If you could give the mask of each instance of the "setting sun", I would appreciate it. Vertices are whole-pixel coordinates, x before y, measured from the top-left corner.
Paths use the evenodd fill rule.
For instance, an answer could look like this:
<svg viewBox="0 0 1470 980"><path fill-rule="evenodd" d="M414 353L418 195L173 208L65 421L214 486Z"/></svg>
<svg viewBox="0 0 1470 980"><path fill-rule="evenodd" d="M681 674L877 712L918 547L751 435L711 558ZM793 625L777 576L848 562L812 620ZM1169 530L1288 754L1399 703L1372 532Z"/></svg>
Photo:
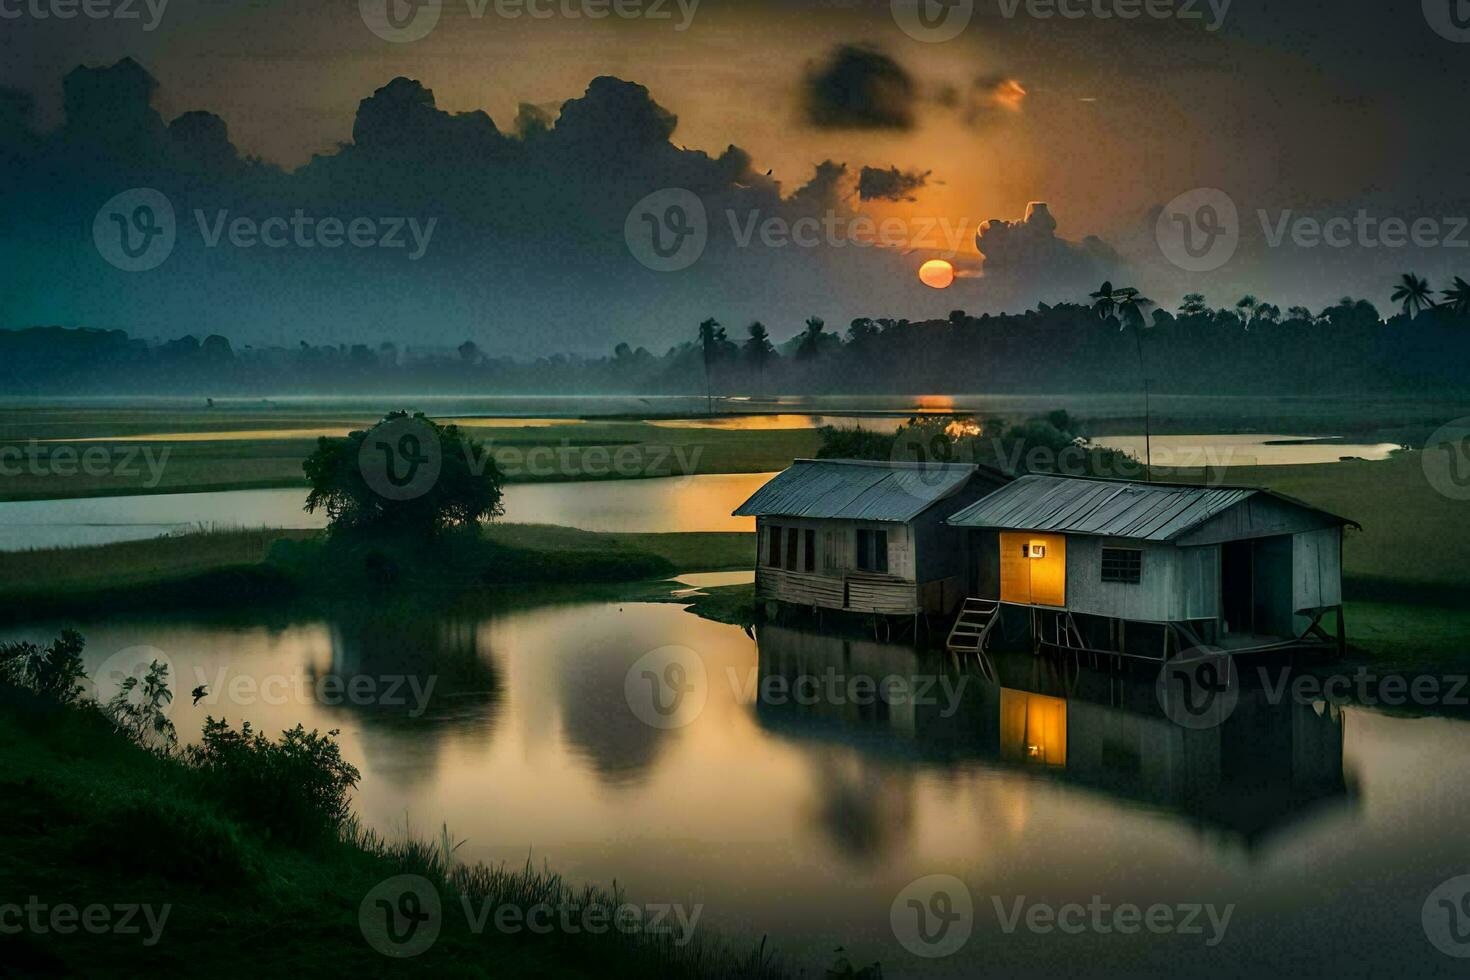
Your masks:
<svg viewBox="0 0 1470 980"><path fill-rule="evenodd" d="M955 271L953 266L950 262L940 259L934 259L923 263L919 270L919 278L926 285L935 289L946 289L955 281Z"/></svg>

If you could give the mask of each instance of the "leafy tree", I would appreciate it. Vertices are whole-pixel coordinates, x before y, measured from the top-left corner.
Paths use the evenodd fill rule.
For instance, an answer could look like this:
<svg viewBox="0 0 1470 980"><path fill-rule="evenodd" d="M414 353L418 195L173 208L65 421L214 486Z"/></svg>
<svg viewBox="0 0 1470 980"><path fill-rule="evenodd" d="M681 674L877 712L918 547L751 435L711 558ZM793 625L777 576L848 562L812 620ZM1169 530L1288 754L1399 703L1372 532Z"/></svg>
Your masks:
<svg viewBox="0 0 1470 980"><path fill-rule="evenodd" d="M441 426L419 413L410 416L403 411L391 413L370 430L352 432L345 438L320 438L316 450L302 464L311 488L304 507L308 513L325 510L331 531L378 531L430 536L453 527L477 527L480 521L502 515L502 476L490 451L463 433L456 425ZM421 455L416 465L430 466L437 457L439 472L429 486L407 499L391 499L372 487L365 470L375 458L373 435L384 432L383 453L392 453L403 447L402 441L392 445L394 432L383 427L409 418L433 445L408 445L407 450Z"/></svg>
<svg viewBox="0 0 1470 980"><path fill-rule="evenodd" d="M1255 319L1256 311L1261 302L1253 295L1247 294L1237 301L1235 307L1243 323L1248 328Z"/></svg>
<svg viewBox="0 0 1470 980"><path fill-rule="evenodd" d="M1432 290L1427 280L1412 273L1404 273L1390 298L1392 302L1402 303L1402 312L1407 316L1413 317L1425 309L1436 306L1432 296Z"/></svg>
<svg viewBox="0 0 1470 980"><path fill-rule="evenodd" d="M1190 293L1184 295L1178 311L1181 316L1198 316L1209 312L1204 295L1199 293Z"/></svg>
<svg viewBox="0 0 1470 980"><path fill-rule="evenodd" d="M1286 312L1288 321L1297 321L1305 323L1309 323L1313 322L1313 315L1308 307L1298 305L1292 305Z"/></svg>

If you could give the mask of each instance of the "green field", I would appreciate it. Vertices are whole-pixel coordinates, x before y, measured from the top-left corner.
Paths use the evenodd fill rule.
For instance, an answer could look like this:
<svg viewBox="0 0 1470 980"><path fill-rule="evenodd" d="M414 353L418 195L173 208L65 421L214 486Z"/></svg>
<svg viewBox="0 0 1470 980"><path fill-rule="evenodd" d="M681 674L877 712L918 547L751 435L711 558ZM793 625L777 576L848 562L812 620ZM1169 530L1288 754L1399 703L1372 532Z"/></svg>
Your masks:
<svg viewBox="0 0 1470 980"><path fill-rule="evenodd" d="M277 412L7 409L0 425L0 460L5 462L0 501L213 490L305 487L301 463L316 448L316 437L282 437L294 430L334 432L370 427L378 418ZM507 482L524 483L622 479L696 474L766 472L782 468L794 458L813 455L820 441L811 429L751 430L677 427L621 419L574 421L545 425L465 423L468 431L492 452ZM83 454L90 450L94 457L84 465Z"/></svg>

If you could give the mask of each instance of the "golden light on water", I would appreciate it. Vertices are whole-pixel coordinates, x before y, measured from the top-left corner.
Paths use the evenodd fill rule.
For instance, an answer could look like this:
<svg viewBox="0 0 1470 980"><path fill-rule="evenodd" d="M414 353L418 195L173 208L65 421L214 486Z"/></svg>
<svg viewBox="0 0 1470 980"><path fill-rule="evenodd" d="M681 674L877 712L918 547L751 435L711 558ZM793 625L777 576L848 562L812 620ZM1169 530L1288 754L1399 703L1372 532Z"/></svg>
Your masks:
<svg viewBox="0 0 1470 980"><path fill-rule="evenodd" d="M948 261L941 259L934 259L925 262L919 269L919 278L925 285L935 289L947 289L955 280L955 271L953 265Z"/></svg>

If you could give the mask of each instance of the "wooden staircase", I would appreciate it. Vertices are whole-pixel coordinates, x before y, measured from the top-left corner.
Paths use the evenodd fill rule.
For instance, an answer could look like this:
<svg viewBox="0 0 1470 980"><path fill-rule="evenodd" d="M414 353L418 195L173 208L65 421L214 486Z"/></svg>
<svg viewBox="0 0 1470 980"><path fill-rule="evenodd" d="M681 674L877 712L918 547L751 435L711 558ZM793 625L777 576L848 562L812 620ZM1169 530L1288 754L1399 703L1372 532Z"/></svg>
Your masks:
<svg viewBox="0 0 1470 980"><path fill-rule="evenodd" d="M967 598L963 602L947 640L947 649L954 653L983 651L989 633L999 618L1000 603L995 599Z"/></svg>

